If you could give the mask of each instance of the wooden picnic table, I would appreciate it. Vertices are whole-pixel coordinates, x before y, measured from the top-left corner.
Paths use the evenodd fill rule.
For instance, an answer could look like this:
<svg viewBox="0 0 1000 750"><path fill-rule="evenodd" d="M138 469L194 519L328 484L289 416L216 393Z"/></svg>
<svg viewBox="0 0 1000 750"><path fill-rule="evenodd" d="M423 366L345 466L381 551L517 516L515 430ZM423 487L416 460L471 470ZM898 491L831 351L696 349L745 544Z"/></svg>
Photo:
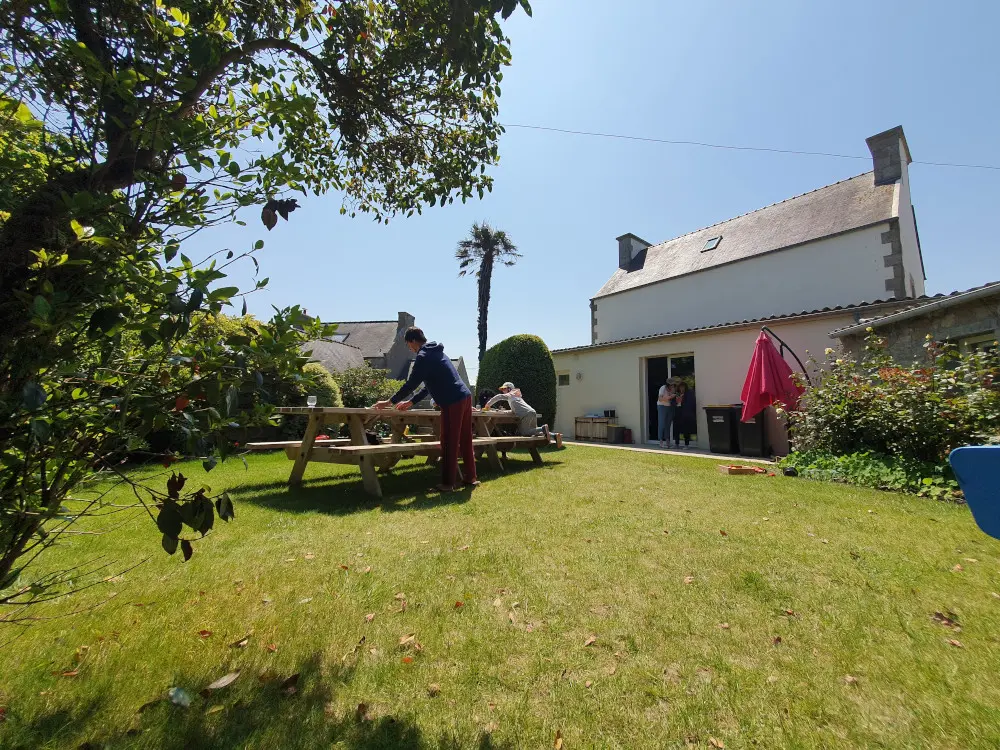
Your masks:
<svg viewBox="0 0 1000 750"><path fill-rule="evenodd" d="M334 407L281 407L275 410L278 414L305 416L309 418L302 440L277 443L258 443L250 446L261 448L283 448L294 463L289 479L291 485L301 483L307 463L311 461L351 464L359 466L365 488L369 493L382 497L376 469L389 469L403 458L421 455L434 462L440 454L440 412L435 410L410 410ZM476 455L486 454L493 468L502 469L498 451L527 446L535 463L542 463L537 447L548 441L543 437L498 437L493 434L497 424L518 424L519 418L509 411L473 410ZM387 423L392 427L390 440L374 446L368 443L366 431L375 422ZM350 439L316 440L324 426L347 424L350 431ZM404 433L409 426L430 428L432 440L413 440L425 436L408 436Z"/></svg>

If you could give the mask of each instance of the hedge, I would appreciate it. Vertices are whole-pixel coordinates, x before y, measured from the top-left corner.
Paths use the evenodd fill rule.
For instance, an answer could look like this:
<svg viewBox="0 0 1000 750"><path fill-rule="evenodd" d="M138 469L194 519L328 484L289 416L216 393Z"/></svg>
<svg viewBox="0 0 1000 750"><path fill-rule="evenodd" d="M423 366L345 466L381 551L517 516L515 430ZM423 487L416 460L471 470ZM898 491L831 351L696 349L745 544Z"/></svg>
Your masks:
<svg viewBox="0 0 1000 750"><path fill-rule="evenodd" d="M509 381L521 390L524 398L539 414L540 422L554 427L556 408L556 375L553 361L548 348L542 339L535 335L521 334L503 340L486 351L481 361L477 379L477 391L481 392L486 388L497 392L502 383Z"/></svg>

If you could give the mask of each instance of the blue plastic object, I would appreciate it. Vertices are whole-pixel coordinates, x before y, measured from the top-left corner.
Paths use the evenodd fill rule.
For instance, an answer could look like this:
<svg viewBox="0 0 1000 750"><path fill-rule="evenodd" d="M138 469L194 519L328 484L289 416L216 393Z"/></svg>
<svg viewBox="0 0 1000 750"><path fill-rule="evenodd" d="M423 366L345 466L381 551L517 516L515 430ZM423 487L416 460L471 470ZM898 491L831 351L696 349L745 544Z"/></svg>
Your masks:
<svg viewBox="0 0 1000 750"><path fill-rule="evenodd" d="M948 458L976 523L983 532L992 537L1000 539L1000 446L971 446L954 449Z"/></svg>

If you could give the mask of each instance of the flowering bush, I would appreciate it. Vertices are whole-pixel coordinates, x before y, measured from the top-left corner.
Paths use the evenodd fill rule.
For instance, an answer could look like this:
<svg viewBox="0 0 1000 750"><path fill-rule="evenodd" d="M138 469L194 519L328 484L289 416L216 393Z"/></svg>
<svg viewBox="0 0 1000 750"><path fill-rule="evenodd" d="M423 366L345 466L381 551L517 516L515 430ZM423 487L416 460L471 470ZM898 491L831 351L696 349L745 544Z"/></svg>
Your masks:
<svg viewBox="0 0 1000 750"><path fill-rule="evenodd" d="M821 373L815 385L807 389L792 417L794 446L797 451L820 451L837 456L868 452L910 461L945 464L951 449L965 445L998 442L1000 428L1000 360L995 352L963 352L951 345L938 343L927 337L925 362L905 366L893 361L886 349L886 341L872 333L867 340L864 354L860 360L845 355L837 359L829 349L826 362L819 366Z"/></svg>
<svg viewBox="0 0 1000 750"><path fill-rule="evenodd" d="M403 385L403 381L395 380L388 377L387 371L374 369L367 365L350 368L336 374L335 379L340 389L343 406L351 408L362 408L370 406L376 402L390 398Z"/></svg>

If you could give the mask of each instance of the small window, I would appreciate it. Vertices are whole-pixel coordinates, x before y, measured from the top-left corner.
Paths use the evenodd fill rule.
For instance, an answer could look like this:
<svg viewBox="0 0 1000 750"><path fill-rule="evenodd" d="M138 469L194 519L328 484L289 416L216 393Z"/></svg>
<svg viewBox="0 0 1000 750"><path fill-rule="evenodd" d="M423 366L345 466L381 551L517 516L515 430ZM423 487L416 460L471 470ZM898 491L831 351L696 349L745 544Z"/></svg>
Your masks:
<svg viewBox="0 0 1000 750"><path fill-rule="evenodd" d="M337 343L344 343L348 335L349 334L343 333L345 334L333 334L330 340Z"/></svg>
<svg viewBox="0 0 1000 750"><path fill-rule="evenodd" d="M558 386L570 386L570 373L558 373Z"/></svg>
<svg viewBox="0 0 1000 750"><path fill-rule="evenodd" d="M704 247L702 252L705 252L713 250L717 248L721 242L723 236L716 236L707 240Z"/></svg>
<svg viewBox="0 0 1000 750"><path fill-rule="evenodd" d="M961 340L961 347L964 351L971 352L985 352L996 351L998 347L997 343L997 339L994 333L989 333L971 337Z"/></svg>

